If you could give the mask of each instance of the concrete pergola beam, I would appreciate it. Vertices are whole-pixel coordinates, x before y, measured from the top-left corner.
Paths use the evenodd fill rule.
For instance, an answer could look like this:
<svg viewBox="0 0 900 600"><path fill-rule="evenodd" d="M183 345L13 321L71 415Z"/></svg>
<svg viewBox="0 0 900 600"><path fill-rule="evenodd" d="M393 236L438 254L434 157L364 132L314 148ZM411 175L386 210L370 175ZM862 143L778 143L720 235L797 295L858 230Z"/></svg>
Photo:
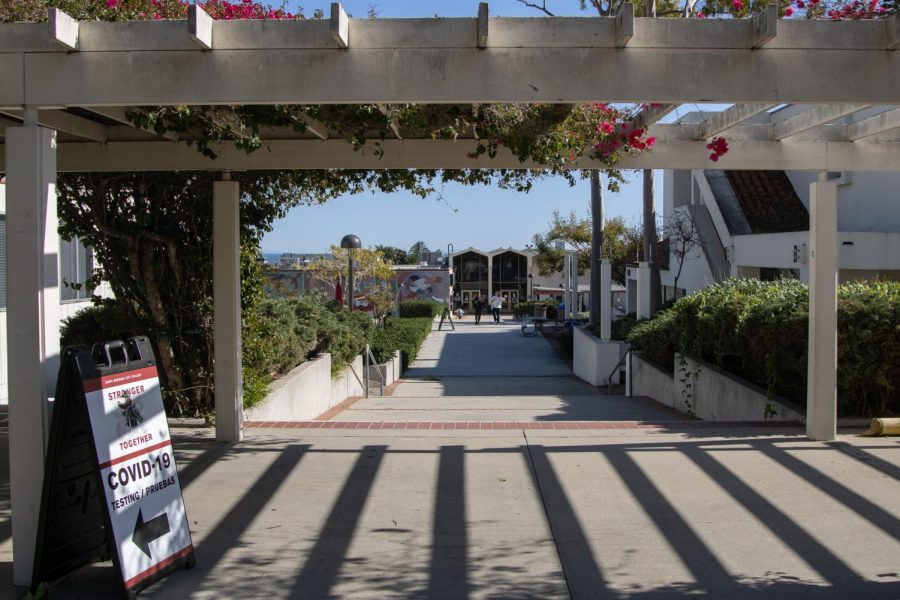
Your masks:
<svg viewBox="0 0 900 600"><path fill-rule="evenodd" d="M50 38L58 45L68 50L77 50L79 39L79 22L58 8L50 8L48 21L50 29Z"/></svg>
<svg viewBox="0 0 900 600"><path fill-rule="evenodd" d="M329 26L332 38L339 48L347 49L350 44L350 19L343 6L339 3L331 3L330 21Z"/></svg>
<svg viewBox="0 0 900 600"><path fill-rule="evenodd" d="M380 158L353 149L345 140L291 139L266 141L260 150L249 154L228 143L209 145L220 156L212 161L184 143L159 142L60 143L58 153L59 171L64 172L104 172L147 170L232 170L324 169L333 168L360 169L400 169L543 168L539 164L521 161L505 148L500 148L495 158L481 157L474 160L466 156L476 141L389 139L380 142L385 154ZM738 170L766 170L779 169L817 171L823 170L896 171L900 160L900 144L888 142L833 142L792 140L781 142L734 139L729 138L730 150L715 163L716 168ZM704 142L675 139L659 139L651 152L636 156L624 156L618 166L625 169L665 168L670 169L709 169L712 165ZM587 169L604 169L604 164L585 158L575 166ZM5 158L5 147L0 143L0 165Z"/></svg>
<svg viewBox="0 0 900 600"><path fill-rule="evenodd" d="M479 5L477 20L477 47L483 49L487 47L489 35L489 8L488 3L482 1Z"/></svg>
<svg viewBox="0 0 900 600"><path fill-rule="evenodd" d="M868 105L852 104L834 104L814 107L799 114L774 124L773 139L780 140L799 134L866 108Z"/></svg>
<svg viewBox="0 0 900 600"><path fill-rule="evenodd" d="M0 107L110 106L261 103L538 102L644 102L650 97L661 103L716 101L742 103L850 103L887 104L900 101L900 78L884 77L885 73L900 72L900 53L885 50L884 22L779 22L779 35L755 51L752 20L634 19L634 34L624 49L613 18L489 19L488 52L478 52L478 19L350 19L347 28L354 45L340 52L328 21L214 21L215 50L203 50L184 33L184 22L79 23L79 52L67 52L47 39L46 31L28 24L0 24L0 71L11 74L0 88ZM716 82L716 92L695 84L698 63L704 65L704 80Z"/></svg>
<svg viewBox="0 0 900 600"><path fill-rule="evenodd" d="M89 140L99 142L107 142L107 128L96 122L58 110L40 110L38 117L38 123L42 126ZM5 115L24 120L24 111L2 111Z"/></svg>
<svg viewBox="0 0 900 600"><path fill-rule="evenodd" d="M848 126L846 136L848 140L855 141L873 137L900 128L900 108L896 108L857 122Z"/></svg>
<svg viewBox="0 0 900 600"><path fill-rule="evenodd" d="M776 105L769 103L754 103L752 104L737 104L719 113L707 121L703 126L700 138L707 139L717 136L743 122L770 109Z"/></svg>
<svg viewBox="0 0 900 600"><path fill-rule="evenodd" d="M188 32L191 39L201 48L205 50L211 50L213 47L213 19L199 5L195 4L189 8L188 17Z"/></svg>
<svg viewBox="0 0 900 600"><path fill-rule="evenodd" d="M762 11L752 16L753 30L753 42L752 46L754 49L762 47L771 41L777 35L778 19L778 4L769 4Z"/></svg>

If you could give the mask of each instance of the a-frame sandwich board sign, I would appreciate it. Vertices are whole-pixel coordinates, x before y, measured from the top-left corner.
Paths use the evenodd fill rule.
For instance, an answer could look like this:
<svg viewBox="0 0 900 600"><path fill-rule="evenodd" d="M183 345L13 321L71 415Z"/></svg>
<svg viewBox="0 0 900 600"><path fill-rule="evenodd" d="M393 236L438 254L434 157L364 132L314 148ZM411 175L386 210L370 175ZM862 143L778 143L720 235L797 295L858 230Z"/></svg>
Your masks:
<svg viewBox="0 0 900 600"><path fill-rule="evenodd" d="M177 568L192 567L195 560L152 348L146 336L127 340L67 348L63 352L52 416L32 583L53 581L79 567L95 561L111 558L119 578L121 595L128 599Z"/></svg>

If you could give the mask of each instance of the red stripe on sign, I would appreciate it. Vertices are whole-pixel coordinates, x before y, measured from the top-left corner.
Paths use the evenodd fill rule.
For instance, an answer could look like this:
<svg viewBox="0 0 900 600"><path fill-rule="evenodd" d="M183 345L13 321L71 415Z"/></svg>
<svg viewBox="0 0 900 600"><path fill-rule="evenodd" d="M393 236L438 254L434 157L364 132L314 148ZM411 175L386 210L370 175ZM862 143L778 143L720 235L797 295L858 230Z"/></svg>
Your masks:
<svg viewBox="0 0 900 600"><path fill-rule="evenodd" d="M158 377L156 366L146 367L146 368L109 375L84 381L83 386L85 393L90 393L104 388L129 384L140 381Z"/></svg>
<svg viewBox="0 0 900 600"><path fill-rule="evenodd" d="M193 546L188 546L165 559L125 582L125 588L129 589L156 573L162 570L184 556L193 551Z"/></svg>
<svg viewBox="0 0 900 600"><path fill-rule="evenodd" d="M101 469L124 462L153 451L167 446L171 446L171 440L167 440L148 447L122 456L100 464Z"/></svg>

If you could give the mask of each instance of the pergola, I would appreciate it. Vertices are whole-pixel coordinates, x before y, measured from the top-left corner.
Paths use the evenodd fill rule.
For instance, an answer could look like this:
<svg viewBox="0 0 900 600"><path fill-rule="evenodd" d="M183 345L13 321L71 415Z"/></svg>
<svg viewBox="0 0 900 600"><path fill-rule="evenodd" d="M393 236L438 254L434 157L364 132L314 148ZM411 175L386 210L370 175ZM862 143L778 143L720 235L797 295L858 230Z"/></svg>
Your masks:
<svg viewBox="0 0 900 600"><path fill-rule="evenodd" d="M621 161L621 168L705 169L711 166L705 145L712 136L726 136L732 150L716 163L717 168L811 170L824 174L811 188L809 372L807 435L814 440L833 440L836 431L837 191L824 175L829 170L900 170L900 19L846 22L779 20L774 6L752 19L706 20L634 18L630 3L610 18L489 18L486 3L472 19L351 19L334 3L330 19L298 21L213 21L196 6L187 21L80 23L53 9L48 24L0 24L0 158L7 176L10 468L16 584L29 584L48 435L48 398L53 393L59 360L59 279L55 180L58 172L87 171L210 170L224 172L214 191L215 382L218 440L240 441L241 419L238 184L228 180L227 172L264 169L537 168L503 151L495 158L467 158L470 142L407 138L397 124L381 146L385 153L359 152L312 118L305 133L274 129L264 132L264 147L249 155L227 143L212 147L220 156L211 161L180 140L135 128L126 115L140 106L175 105L406 103L581 102L651 103L634 120L658 139L653 151ZM660 119L683 103L733 103L732 107L690 123L658 124ZM586 158L579 167L604 168ZM770 112L782 104L793 104L790 110Z"/></svg>

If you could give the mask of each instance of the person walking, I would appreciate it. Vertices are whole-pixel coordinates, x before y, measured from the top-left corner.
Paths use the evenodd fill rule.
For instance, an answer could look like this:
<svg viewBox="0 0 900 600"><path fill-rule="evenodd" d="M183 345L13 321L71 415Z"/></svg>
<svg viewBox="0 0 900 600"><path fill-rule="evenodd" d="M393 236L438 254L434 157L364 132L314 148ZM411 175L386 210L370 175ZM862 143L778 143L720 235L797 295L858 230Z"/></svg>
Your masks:
<svg viewBox="0 0 900 600"><path fill-rule="evenodd" d="M475 324L480 324L480 322L484 306L484 303L480 297L476 293L472 302L475 318Z"/></svg>
<svg viewBox="0 0 900 600"><path fill-rule="evenodd" d="M490 303L495 323L500 323L500 311L503 303L503 299L500 295L499 289L498 291L496 291L491 299Z"/></svg>

